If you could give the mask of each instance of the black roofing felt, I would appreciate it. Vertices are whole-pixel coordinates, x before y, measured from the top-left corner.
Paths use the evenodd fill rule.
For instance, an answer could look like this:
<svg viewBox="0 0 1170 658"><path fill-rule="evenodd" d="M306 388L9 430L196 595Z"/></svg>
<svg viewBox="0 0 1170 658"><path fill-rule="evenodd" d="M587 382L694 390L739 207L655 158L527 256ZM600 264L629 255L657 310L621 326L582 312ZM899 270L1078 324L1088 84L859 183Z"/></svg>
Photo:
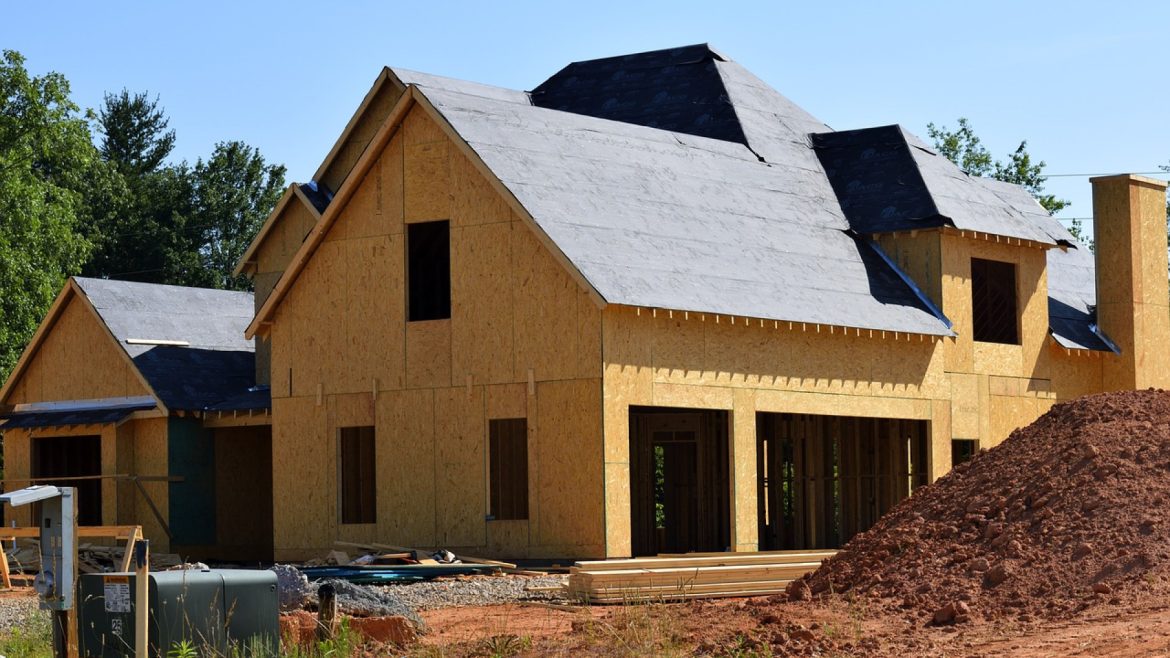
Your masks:
<svg viewBox="0 0 1170 658"><path fill-rule="evenodd" d="M17 412L6 414L0 419L0 429L44 427L58 427L82 425L98 425L119 422L135 411L154 408L155 404L151 402L97 408L62 410L41 410Z"/></svg>
<svg viewBox="0 0 1170 658"><path fill-rule="evenodd" d="M535 106L727 141L748 143L716 65L723 58L705 43L677 48L572 63L562 69L531 92L531 101Z"/></svg>
<svg viewBox="0 0 1170 658"><path fill-rule="evenodd" d="M207 407L206 411L244 411L263 410L271 408L271 389L266 386L253 387L242 393Z"/></svg>
<svg viewBox="0 0 1170 658"><path fill-rule="evenodd" d="M254 385L255 360L253 352L239 351L224 351L189 347L155 346L133 358L135 364L166 406L172 410L202 410L228 399L241 395Z"/></svg>
<svg viewBox="0 0 1170 658"><path fill-rule="evenodd" d="M913 157L900 127L893 125L857 130L812 134L812 144L829 178L843 211L854 230L866 234L936 227L948 224L947 219L941 216Z"/></svg>
<svg viewBox="0 0 1170 658"><path fill-rule="evenodd" d="M333 195L323 183L312 181L312 182L300 185L300 189L305 195L319 213L324 213L330 202Z"/></svg>
<svg viewBox="0 0 1170 658"><path fill-rule="evenodd" d="M244 338L244 331L254 312L252 293L76 277L77 282L115 338L165 405L172 410L199 410L244 393L255 384L254 343ZM126 343L131 339L182 341L188 346L176 346Z"/></svg>

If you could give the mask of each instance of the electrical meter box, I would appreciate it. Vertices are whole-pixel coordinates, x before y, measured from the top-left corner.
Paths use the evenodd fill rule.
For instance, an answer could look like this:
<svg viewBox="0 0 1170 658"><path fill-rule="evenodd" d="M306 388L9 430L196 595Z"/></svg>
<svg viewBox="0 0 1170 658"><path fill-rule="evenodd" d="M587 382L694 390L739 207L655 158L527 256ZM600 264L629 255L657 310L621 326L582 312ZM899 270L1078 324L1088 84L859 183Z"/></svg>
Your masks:
<svg viewBox="0 0 1170 658"><path fill-rule="evenodd" d="M273 571L223 569L156 572L149 574L149 656L140 658L164 658L183 642L194 645L199 655L235 655L230 650L237 648L240 656L252 655L252 648L269 647L274 655L279 642L277 577ZM121 658L134 656L135 620L135 574L131 573L84 574L80 580L78 612L80 654L82 658Z"/></svg>

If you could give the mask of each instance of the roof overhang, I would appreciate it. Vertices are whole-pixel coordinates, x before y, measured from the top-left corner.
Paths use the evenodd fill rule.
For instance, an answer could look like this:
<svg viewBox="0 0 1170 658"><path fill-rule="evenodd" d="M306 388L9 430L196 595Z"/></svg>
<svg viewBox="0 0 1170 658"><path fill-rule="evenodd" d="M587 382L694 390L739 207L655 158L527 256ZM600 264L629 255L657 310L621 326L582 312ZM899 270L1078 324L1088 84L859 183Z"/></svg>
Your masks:
<svg viewBox="0 0 1170 658"><path fill-rule="evenodd" d="M15 405L12 411L0 415L0 431L19 428L66 427L95 425L120 424L136 412L156 410L159 406L153 396L138 396L87 400L59 401Z"/></svg>

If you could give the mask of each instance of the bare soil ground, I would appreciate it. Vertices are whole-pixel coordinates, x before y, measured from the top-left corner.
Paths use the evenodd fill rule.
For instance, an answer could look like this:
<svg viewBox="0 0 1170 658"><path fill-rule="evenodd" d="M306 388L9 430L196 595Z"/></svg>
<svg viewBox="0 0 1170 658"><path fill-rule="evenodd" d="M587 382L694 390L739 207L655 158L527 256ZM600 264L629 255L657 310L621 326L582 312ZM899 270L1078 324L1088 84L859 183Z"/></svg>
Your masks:
<svg viewBox="0 0 1170 658"><path fill-rule="evenodd" d="M548 656L850 656L974 658L996 656L1044 657L1051 656L1165 656L1170 654L1170 606L1163 604L1137 610L1105 605L1078 619L1020 624L1012 622L936 627L909 624L904 618L834 602L798 602L778 604L762 599L723 600L716 603L597 607L575 612L515 605L451 608L423 613L431 631L416 650L415 655L454 657L491 655Z"/></svg>

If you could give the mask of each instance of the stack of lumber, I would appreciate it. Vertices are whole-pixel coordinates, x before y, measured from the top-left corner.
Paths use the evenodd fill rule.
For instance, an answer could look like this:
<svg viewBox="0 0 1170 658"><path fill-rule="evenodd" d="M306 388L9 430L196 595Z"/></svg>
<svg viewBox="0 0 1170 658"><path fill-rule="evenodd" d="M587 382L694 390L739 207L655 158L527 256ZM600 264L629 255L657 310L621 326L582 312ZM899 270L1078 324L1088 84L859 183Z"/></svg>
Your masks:
<svg viewBox="0 0 1170 658"><path fill-rule="evenodd" d="M816 551L780 551L745 553L700 553L613 560L577 562L571 570L566 586L566 595L584 602L601 604L744 596L770 595L783 592L788 583L819 567L822 561L836 552L829 550Z"/></svg>

